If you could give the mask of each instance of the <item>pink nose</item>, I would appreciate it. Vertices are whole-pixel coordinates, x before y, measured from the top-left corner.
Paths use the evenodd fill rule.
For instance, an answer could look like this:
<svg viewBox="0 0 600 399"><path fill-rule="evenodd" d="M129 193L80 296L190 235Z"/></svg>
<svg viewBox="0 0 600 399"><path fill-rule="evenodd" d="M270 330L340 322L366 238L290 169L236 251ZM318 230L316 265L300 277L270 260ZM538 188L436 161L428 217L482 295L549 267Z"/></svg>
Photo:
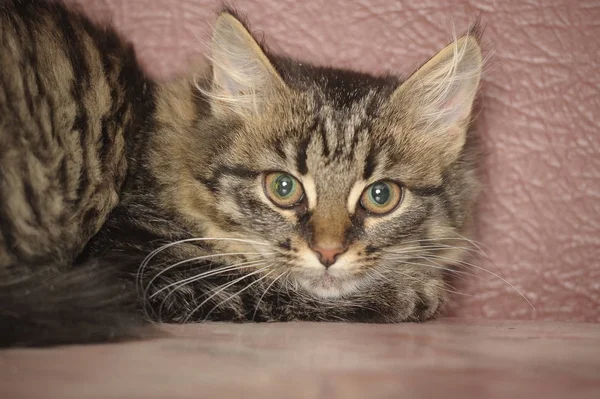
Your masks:
<svg viewBox="0 0 600 399"><path fill-rule="evenodd" d="M316 245L312 246L312 250L316 253L318 257L320 262L326 267L328 267L335 263L339 255L345 252L345 248L340 246L328 247L323 247Z"/></svg>

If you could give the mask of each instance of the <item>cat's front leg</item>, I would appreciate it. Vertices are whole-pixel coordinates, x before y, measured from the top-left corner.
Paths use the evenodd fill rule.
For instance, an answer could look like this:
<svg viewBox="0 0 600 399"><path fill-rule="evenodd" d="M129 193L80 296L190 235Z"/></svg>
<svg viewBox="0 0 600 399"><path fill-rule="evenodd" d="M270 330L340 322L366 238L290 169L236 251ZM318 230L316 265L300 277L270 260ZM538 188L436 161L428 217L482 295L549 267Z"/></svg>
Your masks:
<svg viewBox="0 0 600 399"><path fill-rule="evenodd" d="M407 321L423 321L436 317L442 311L445 300L445 292L438 281L432 280L426 283L416 284L409 286L397 286L387 283L372 287L368 291L358 292L346 297L336 298L320 298L306 292L298 291L291 292L285 290L271 293L263 296L260 302L255 302L249 320L262 321L328 321L378 323L397 323Z"/></svg>

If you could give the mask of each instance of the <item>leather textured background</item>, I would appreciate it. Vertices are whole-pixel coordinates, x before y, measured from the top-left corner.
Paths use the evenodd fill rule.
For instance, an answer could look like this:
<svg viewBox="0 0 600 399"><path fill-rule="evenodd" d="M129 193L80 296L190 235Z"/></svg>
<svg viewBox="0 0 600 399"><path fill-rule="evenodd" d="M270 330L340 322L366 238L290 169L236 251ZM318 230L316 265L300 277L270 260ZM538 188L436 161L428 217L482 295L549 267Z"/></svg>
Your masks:
<svg viewBox="0 0 600 399"><path fill-rule="evenodd" d="M449 42L453 25L460 34L479 15L485 28L484 45L490 58L481 94L483 109L478 122L486 155L482 165L485 188L480 207L479 237L493 263L480 260L477 264L503 277L523 293L535 307L536 312L506 283L484 271L460 286L460 291L473 296L457 296L451 310L452 316L587 321L600 322L600 49L600 3L595 0L426 0L422 1L402 0L254 0L237 2L236 6L246 14L256 32L263 33L272 49L310 61L376 72L407 73ZM204 53L217 2L203 0L79 0L88 14L99 19L110 19L124 35L134 43L143 62L154 76L164 78L183 71Z"/></svg>

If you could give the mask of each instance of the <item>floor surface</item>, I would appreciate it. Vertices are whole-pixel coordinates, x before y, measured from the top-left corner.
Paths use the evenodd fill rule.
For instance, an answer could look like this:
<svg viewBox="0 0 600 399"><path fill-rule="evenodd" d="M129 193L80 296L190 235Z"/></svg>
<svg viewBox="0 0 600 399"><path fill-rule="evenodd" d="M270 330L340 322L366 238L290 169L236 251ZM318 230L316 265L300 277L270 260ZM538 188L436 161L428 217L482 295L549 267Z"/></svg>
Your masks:
<svg viewBox="0 0 600 399"><path fill-rule="evenodd" d="M63 347L50 349L13 349L0 352L0 397L6 399L29 398L145 398L398 398L572 398L600 398L600 324L577 324L541 322L482 321L458 319L444 319L423 324L377 325L306 323L234 325L228 324L209 324L165 327L173 337L123 344Z"/></svg>

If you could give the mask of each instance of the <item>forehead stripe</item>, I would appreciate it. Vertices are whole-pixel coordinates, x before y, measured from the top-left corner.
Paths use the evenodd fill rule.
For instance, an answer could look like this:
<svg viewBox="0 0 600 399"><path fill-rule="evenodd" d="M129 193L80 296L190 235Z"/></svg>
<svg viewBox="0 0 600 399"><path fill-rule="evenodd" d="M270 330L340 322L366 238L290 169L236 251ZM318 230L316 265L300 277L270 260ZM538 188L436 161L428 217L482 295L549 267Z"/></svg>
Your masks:
<svg viewBox="0 0 600 399"><path fill-rule="evenodd" d="M297 168L298 172L302 175L306 175L308 171L307 164L307 149L310 142L310 136L308 136L299 143L297 151L296 160Z"/></svg>
<svg viewBox="0 0 600 399"><path fill-rule="evenodd" d="M233 176L241 178L248 179L256 178L260 173L259 171L253 170L240 165L236 165L232 166L221 166L217 167L215 172L212 178L218 180L222 176L226 175Z"/></svg>
<svg viewBox="0 0 600 399"><path fill-rule="evenodd" d="M320 123L318 127L319 127L319 131L322 142L323 156L325 157L329 157L330 155L330 150L326 132L325 127L323 123Z"/></svg>
<svg viewBox="0 0 600 399"><path fill-rule="evenodd" d="M213 174L210 178L206 179L196 175L196 179L208 187L212 191L217 191L220 185L219 183L222 176L232 176L244 179L253 179L260 175L260 172L255 170L249 169L239 165L231 166L220 165Z"/></svg>
<svg viewBox="0 0 600 399"><path fill-rule="evenodd" d="M365 180L369 180L373 174L374 171L377 165L377 161L373 145L371 145L365 161L363 172L363 179Z"/></svg>

